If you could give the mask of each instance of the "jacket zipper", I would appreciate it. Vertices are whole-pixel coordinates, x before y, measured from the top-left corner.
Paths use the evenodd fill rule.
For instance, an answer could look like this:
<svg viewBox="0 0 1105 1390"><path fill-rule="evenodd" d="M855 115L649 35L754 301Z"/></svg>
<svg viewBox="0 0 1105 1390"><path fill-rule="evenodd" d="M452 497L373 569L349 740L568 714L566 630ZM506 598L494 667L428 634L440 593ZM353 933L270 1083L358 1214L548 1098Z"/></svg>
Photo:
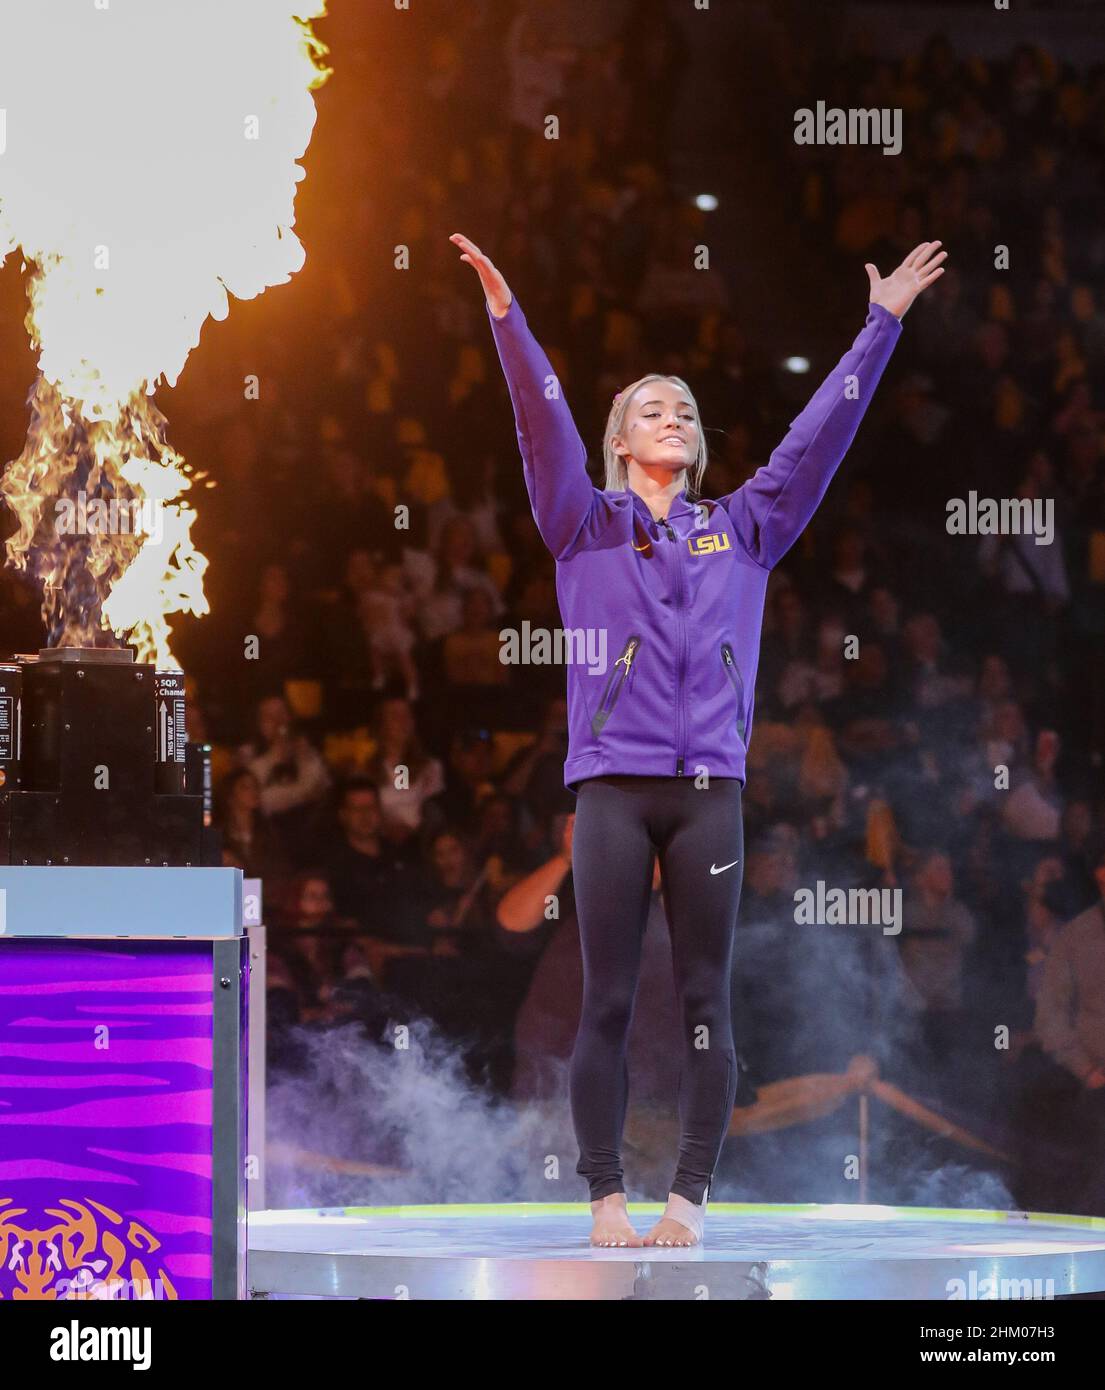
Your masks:
<svg viewBox="0 0 1105 1390"><path fill-rule="evenodd" d="M676 583L678 619L678 650L676 720L676 776L684 776L686 725L686 712L684 707L687 648L684 609L683 573L678 548L673 548L672 554L676 572ZM669 540L674 545L678 537L665 517L661 523L664 527Z"/></svg>
<svg viewBox="0 0 1105 1390"><path fill-rule="evenodd" d="M614 664L614 668L604 690L599 709L592 720L592 729L596 736L600 734L611 714L630 672L630 668L640 644L641 638L637 635L630 635L621 654ZM618 665L623 667L620 677L617 672Z"/></svg>
<svg viewBox="0 0 1105 1390"><path fill-rule="evenodd" d="M737 732L742 741L747 745L746 730L746 722L744 714L744 693L743 680L734 659L730 643L726 642L721 645L721 653L730 681L733 685L737 698Z"/></svg>

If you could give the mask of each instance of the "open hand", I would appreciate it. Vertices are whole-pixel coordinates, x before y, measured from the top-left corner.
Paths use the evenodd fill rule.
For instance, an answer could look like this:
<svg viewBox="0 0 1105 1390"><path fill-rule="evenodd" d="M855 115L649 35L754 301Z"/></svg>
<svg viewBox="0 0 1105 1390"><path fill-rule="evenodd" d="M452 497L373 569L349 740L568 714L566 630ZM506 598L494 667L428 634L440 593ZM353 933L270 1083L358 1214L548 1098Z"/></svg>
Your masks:
<svg viewBox="0 0 1105 1390"><path fill-rule="evenodd" d="M477 272L492 314L497 318L504 317L512 301L512 294L502 275L487 256L483 254L473 242L461 234L454 234L448 239L462 251L461 260L471 265Z"/></svg>
<svg viewBox="0 0 1105 1390"><path fill-rule="evenodd" d="M876 267L871 262L864 265L870 280L870 302L879 304L901 319L919 293L945 272L939 264L947 258L947 252L936 253L942 242L938 241L921 243L908 254L898 268L889 277L881 278Z"/></svg>

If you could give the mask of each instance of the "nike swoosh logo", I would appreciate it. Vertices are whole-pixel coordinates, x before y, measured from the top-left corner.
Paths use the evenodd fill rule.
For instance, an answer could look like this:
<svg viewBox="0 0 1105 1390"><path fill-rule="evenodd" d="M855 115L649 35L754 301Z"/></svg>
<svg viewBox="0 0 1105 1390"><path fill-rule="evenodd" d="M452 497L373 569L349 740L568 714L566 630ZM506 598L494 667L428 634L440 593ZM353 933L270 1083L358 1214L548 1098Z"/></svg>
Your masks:
<svg viewBox="0 0 1105 1390"><path fill-rule="evenodd" d="M739 859L719 868L715 865L711 865L710 874L715 875L724 872L729 868L740 862Z"/></svg>

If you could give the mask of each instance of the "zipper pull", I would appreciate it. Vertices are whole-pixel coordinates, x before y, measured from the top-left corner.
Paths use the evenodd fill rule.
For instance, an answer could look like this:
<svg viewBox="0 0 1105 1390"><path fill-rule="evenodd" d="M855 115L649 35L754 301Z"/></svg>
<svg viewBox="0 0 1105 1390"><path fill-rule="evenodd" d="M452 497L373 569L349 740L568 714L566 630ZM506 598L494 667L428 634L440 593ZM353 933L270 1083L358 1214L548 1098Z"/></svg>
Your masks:
<svg viewBox="0 0 1105 1390"><path fill-rule="evenodd" d="M665 529L669 540L674 542L677 539L674 531L667 519L663 519L661 523Z"/></svg>
<svg viewBox="0 0 1105 1390"><path fill-rule="evenodd" d="M727 665L732 666L733 664L733 659L731 650L728 645L722 646L723 659Z"/></svg>
<svg viewBox="0 0 1105 1390"><path fill-rule="evenodd" d="M638 645L638 639L633 638L629 642L622 657L619 657L615 664L620 664L624 663L626 670L626 674L628 675L631 663L634 657L635 651Z"/></svg>

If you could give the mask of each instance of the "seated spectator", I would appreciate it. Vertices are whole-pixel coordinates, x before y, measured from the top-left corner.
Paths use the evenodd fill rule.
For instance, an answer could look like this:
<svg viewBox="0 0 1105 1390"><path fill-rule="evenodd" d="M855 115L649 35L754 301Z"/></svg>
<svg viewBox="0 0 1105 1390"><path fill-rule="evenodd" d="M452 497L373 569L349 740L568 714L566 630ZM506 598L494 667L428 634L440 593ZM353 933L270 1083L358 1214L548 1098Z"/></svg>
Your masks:
<svg viewBox="0 0 1105 1390"><path fill-rule="evenodd" d="M975 924L971 913L955 896L950 862L944 853L928 853L917 869L904 908L904 929L900 938L900 948L904 966L914 987L923 999L928 1015L942 1015L946 1029L951 1021L958 1022L964 1003L964 971L966 954L975 937Z"/></svg>
<svg viewBox="0 0 1105 1390"><path fill-rule="evenodd" d="M805 746L802 752L797 781L798 804L806 813L808 833L813 840L831 843L844 824L846 816L845 803L849 782L849 774L830 729L824 725L809 725L805 732Z"/></svg>
<svg viewBox="0 0 1105 1390"><path fill-rule="evenodd" d="M984 724L997 715L999 709L1012 700L1014 695L1013 684L1008 664L1001 655L991 652L983 657L978 677L975 696L978 708L978 717L980 724Z"/></svg>
<svg viewBox="0 0 1105 1390"><path fill-rule="evenodd" d="M454 510L442 518L441 527L454 515L463 515L473 528L477 549L486 555L505 550L500 521L506 508L497 477L499 462L495 449L489 449L471 471L467 468L454 482ZM498 416L498 401L493 391L488 391L489 399L480 402L489 428L493 429ZM435 547L440 538L440 526L436 531L431 528L431 542ZM483 376L484 385L490 386L490 378Z"/></svg>
<svg viewBox="0 0 1105 1390"><path fill-rule="evenodd" d="M346 555L344 579L332 602L326 617L324 644L335 689L328 691L331 717L339 723L354 724L361 720L365 701L390 686L402 690L410 700L418 697L419 681L414 655L416 645L414 585L401 563L382 560L378 555L358 547Z"/></svg>
<svg viewBox="0 0 1105 1390"><path fill-rule="evenodd" d="M1105 849L1095 856L1095 876L1099 894L1097 902L1060 929L1050 944L1036 1007L1035 1032L1052 1071L1035 1077L1021 1118L1029 1132L1029 1150L1061 1138L1066 1149L1060 1183L1064 1210L1097 1214L1105 1201Z"/></svg>
<svg viewBox="0 0 1105 1390"><path fill-rule="evenodd" d="M479 861L486 864L488 889L495 901L530 865L530 857L523 839L521 828L521 808L516 800L499 791L484 799L479 809L479 817L473 840L473 850Z"/></svg>
<svg viewBox="0 0 1105 1390"><path fill-rule="evenodd" d="M549 698L546 702L536 738L512 757L501 779L501 788L508 796L516 796L531 808L541 813L572 810L575 800L564 784L564 766L568 742L566 697L561 693Z"/></svg>
<svg viewBox="0 0 1105 1390"><path fill-rule="evenodd" d="M1099 894L1096 902L1060 929L1051 940L1037 1002L1036 1032L1047 1055L1092 1090L1105 1089L1105 848L1097 856L1094 870Z"/></svg>
<svg viewBox="0 0 1105 1390"><path fill-rule="evenodd" d="M432 588L420 595L419 620L424 637L432 641L458 630L463 622L463 597L470 590L481 590L487 598L490 617L497 618L503 611L502 600L490 576L476 565L476 539L474 527L466 516L452 516L443 526L437 553Z"/></svg>
<svg viewBox="0 0 1105 1390"><path fill-rule="evenodd" d="M773 575L769 591L771 595L760 655L758 683L771 698L778 687L781 676L792 661L810 667L816 655L814 640L810 630L809 609L796 588L791 583L782 583Z"/></svg>
<svg viewBox="0 0 1105 1390"><path fill-rule="evenodd" d="M356 618L361 628L368 657L368 674L372 690L381 690L389 683L400 682L410 700L419 698L418 676L413 656L415 641L413 626L416 602L400 563L392 562L375 567L371 583L356 597Z"/></svg>
<svg viewBox="0 0 1105 1390"><path fill-rule="evenodd" d="M436 949L452 953L463 949L466 953L486 946L492 921L489 884L490 864L486 861L481 865L475 856L475 847L468 838L454 830L441 830L430 842L431 871L424 895L425 924Z"/></svg>
<svg viewBox="0 0 1105 1390"><path fill-rule="evenodd" d="M299 983L281 956L269 954L266 963L266 1063L271 1072L300 1071L306 1064L305 1050L295 1033L304 1022Z"/></svg>
<svg viewBox="0 0 1105 1390"><path fill-rule="evenodd" d="M353 918L365 931L397 943L418 941L418 909L412 898L417 879L415 867L402 850L388 844L383 837L379 794L374 784L366 779L351 779L339 791L337 817L341 835L323 865L331 887L335 909L341 917Z"/></svg>
<svg viewBox="0 0 1105 1390"><path fill-rule="evenodd" d="M327 929L352 930L356 925L352 918L342 918L336 911L329 881L326 874L319 870L311 869L295 875L288 883L272 919L272 931L284 933L296 933Z"/></svg>
<svg viewBox="0 0 1105 1390"><path fill-rule="evenodd" d="M1091 803L1084 798L1068 801L1063 811L1059 849L1062 875L1054 891L1055 908L1064 921L1076 916L1095 903L1097 895L1092 863L1094 823Z"/></svg>
<svg viewBox="0 0 1105 1390"><path fill-rule="evenodd" d="M271 924L268 942L268 960L282 962L296 988L300 1017L305 1020L322 1017L331 987L339 976L341 954L355 924L336 915L327 877L317 870L297 874L290 882Z"/></svg>
<svg viewBox="0 0 1105 1390"><path fill-rule="evenodd" d="M1011 787L1029 768L1029 737L1026 719L1021 706L1011 699L996 703L980 717L975 748L969 756L978 773L980 790L992 792L999 769L1009 769Z"/></svg>
<svg viewBox="0 0 1105 1390"><path fill-rule="evenodd" d="M562 625L555 589L555 577L547 565L526 570L512 562L511 582L507 589L508 609L495 621L501 644L503 632L523 634L527 622L532 633L542 630L554 635ZM563 664L555 661L530 663L522 670L513 670L510 677L508 702L509 728L518 730L538 728L549 701L564 694L565 674Z"/></svg>
<svg viewBox="0 0 1105 1390"><path fill-rule="evenodd" d="M808 702L817 703L838 698L843 693L845 674L844 644L847 632L842 618L834 614L823 619L817 630L817 653L811 662L799 656L788 662L780 679L777 693L784 710L792 712L799 706Z"/></svg>
<svg viewBox="0 0 1105 1390"><path fill-rule="evenodd" d="M779 822L760 836L750 836L747 846L741 910L738 920L738 932L759 925L774 925L794 920L794 887L798 881L798 838L792 826Z"/></svg>
<svg viewBox="0 0 1105 1390"><path fill-rule="evenodd" d="M330 786L331 779L323 758L304 736L297 733L286 701L280 696L269 696L261 701L257 710L257 739L241 749L240 759L258 781L260 808L284 843L290 858L296 857L296 850L308 842L316 828L317 812Z"/></svg>
<svg viewBox="0 0 1105 1390"><path fill-rule="evenodd" d="M298 875L289 887L283 910L277 916L269 936L267 962L267 1005L269 1013L269 1057L278 1068L304 1061L302 1042L293 1038L291 1030L298 1025L340 1025L354 1021L362 1023L366 1036L379 1041L389 1018L408 1018L404 1005L381 992L372 960L372 943L356 934L356 924L336 917L326 876L314 870Z"/></svg>
<svg viewBox="0 0 1105 1390"><path fill-rule="evenodd" d="M838 731L839 751L860 780L878 776L889 768L898 750L906 740L900 702L892 688L890 674L885 652L879 643L869 640L861 642L857 659L846 663L846 689L840 698L827 702L824 708L825 720Z"/></svg>
<svg viewBox="0 0 1105 1390"><path fill-rule="evenodd" d="M495 607L485 590L473 587L465 593L461 601L462 617L460 625L443 638L443 665L445 681L451 687L488 687L505 686L511 682L512 668L501 660L502 643L498 627L492 623Z"/></svg>
<svg viewBox="0 0 1105 1390"><path fill-rule="evenodd" d="M437 807L446 823L463 827L471 827L475 822L477 809L485 797L495 790L491 774L492 760L491 733L485 728L469 728L456 734L451 742L447 766L445 791L437 798Z"/></svg>
<svg viewBox="0 0 1105 1390"><path fill-rule="evenodd" d="M871 574L867 558L864 537L858 529L848 527L841 530L835 539L832 564L830 570L827 598L833 607L840 610L850 632L857 631L864 605L869 597Z"/></svg>
<svg viewBox="0 0 1105 1390"><path fill-rule="evenodd" d="M869 590L865 623L872 636L878 640L896 668L901 654L901 614L900 603L892 590L884 585L875 585Z"/></svg>
<svg viewBox="0 0 1105 1390"><path fill-rule="evenodd" d="M1037 860L1031 876L1021 884L1025 895L1026 991L1030 1000L1035 1001L1039 996L1044 969L1053 940L1066 919L1056 911L1056 886L1062 882L1063 866L1058 856L1051 855Z"/></svg>
<svg viewBox="0 0 1105 1390"><path fill-rule="evenodd" d="M969 698L971 685L969 676L958 668L950 653L937 618L931 612L913 615L906 623L903 632L906 658L907 695L912 706L919 712L930 712Z"/></svg>
<svg viewBox="0 0 1105 1390"><path fill-rule="evenodd" d="M1050 539L1044 543L1031 531L1008 535L985 535L979 540L978 559L982 572L997 582L1007 597L1019 603L1022 622L1026 612L1040 619L1054 616L1071 598L1064 554L1063 539L1057 526ZM1036 508L1039 490L1031 478L1025 478L1014 495Z"/></svg>
<svg viewBox="0 0 1105 1390"><path fill-rule="evenodd" d="M1056 776L1056 766L1060 745L1059 735L1052 730L1042 730L1037 736L1031 768L1027 775L1010 780L1010 789L1001 802L1003 823L1008 833L1019 840L1051 844L1057 840L1060 833L1063 802Z"/></svg>
<svg viewBox="0 0 1105 1390"><path fill-rule="evenodd" d="M322 442L318 452L323 482L317 497L308 504L317 507L320 514L315 519L316 531L324 527L330 542L326 554L340 553L351 547L385 545L394 534L389 511L371 491L374 473L355 447L338 439ZM304 499L297 498L301 506Z"/></svg>
<svg viewBox="0 0 1105 1390"><path fill-rule="evenodd" d="M242 869L246 877L262 879L269 890L287 876L289 868L280 839L260 810L260 789L256 776L247 768L235 768L225 776L218 790L214 824L221 835L223 860L225 865Z"/></svg>
<svg viewBox="0 0 1105 1390"><path fill-rule="evenodd" d="M307 657L306 629L292 598L291 585L287 571L282 564L273 563L265 566L261 572L256 602L248 618L248 633L258 639L257 660L246 665L248 673L256 668L257 678L270 688L282 685L284 681L303 674Z"/></svg>
<svg viewBox="0 0 1105 1390"><path fill-rule="evenodd" d="M402 844L421 829L427 817L432 821L437 813L432 801L445 789L444 770L440 760L429 755L419 739L411 706L408 700L395 696L382 700L378 706L375 731L376 749L371 772L378 792L383 822L383 833L392 843Z"/></svg>

